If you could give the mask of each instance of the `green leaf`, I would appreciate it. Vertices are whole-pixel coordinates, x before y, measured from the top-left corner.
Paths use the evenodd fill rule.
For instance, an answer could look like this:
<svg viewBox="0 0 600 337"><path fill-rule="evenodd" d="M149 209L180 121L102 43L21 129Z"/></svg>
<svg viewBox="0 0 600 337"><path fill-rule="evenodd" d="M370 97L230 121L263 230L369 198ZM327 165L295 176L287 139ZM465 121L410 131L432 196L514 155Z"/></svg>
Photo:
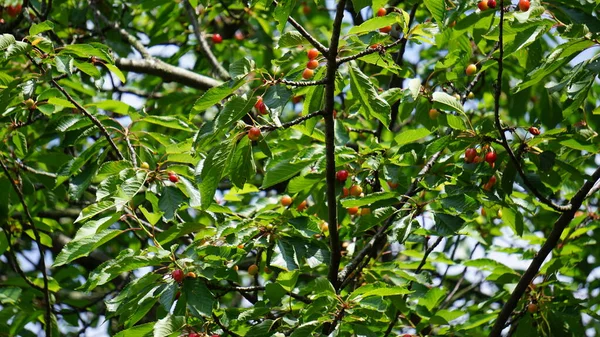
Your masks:
<svg viewBox="0 0 600 337"><path fill-rule="evenodd" d="M105 63L104 66L112 73L117 76L122 83L126 83L127 81L126 77L125 76L119 68L114 65L109 63Z"/></svg>
<svg viewBox="0 0 600 337"><path fill-rule="evenodd" d="M90 103L85 106L88 107L92 106L103 110L116 113L123 115L129 115L136 112L134 108L123 102L114 100L105 100L103 101Z"/></svg>
<svg viewBox="0 0 600 337"><path fill-rule="evenodd" d="M57 267L71 262L83 256L88 256L91 252L122 233L124 231L107 229L96 234L72 240L66 245L56 258L52 267Z"/></svg>
<svg viewBox="0 0 600 337"><path fill-rule="evenodd" d="M296 47L300 45L304 45L308 43L309 42L305 39L303 35L296 31L288 31L283 34L279 39L278 44L280 48L285 48Z"/></svg>
<svg viewBox="0 0 600 337"><path fill-rule="evenodd" d="M250 141L247 137L243 137L238 144L229 166L229 177L234 185L239 188L243 188L246 182L256 175L256 166L254 160L252 148Z"/></svg>
<svg viewBox="0 0 600 337"><path fill-rule="evenodd" d="M422 138L429 136L432 133L428 129L424 128L420 128L418 129L411 129L402 131L396 135L394 139L399 146L407 144L412 143Z"/></svg>
<svg viewBox="0 0 600 337"><path fill-rule="evenodd" d="M348 32L348 34L355 34L360 35L366 33L371 33L378 30L380 28L398 23L402 23L403 19L403 16L397 13L393 12L381 17L375 17L365 21L361 25L352 27Z"/></svg>
<svg viewBox="0 0 600 337"><path fill-rule="evenodd" d="M147 116L142 119L143 123L144 122L163 126L168 128L185 131L190 132L194 132L196 128L191 126L182 120L176 117L170 116Z"/></svg>
<svg viewBox="0 0 600 337"><path fill-rule="evenodd" d="M405 287L397 286L391 287L376 283L363 286L355 290L350 296L350 300L357 302L359 302L363 299L372 296L376 296L385 297L390 296L405 295L413 292Z"/></svg>
<svg viewBox="0 0 600 337"><path fill-rule="evenodd" d="M241 86L246 82L239 80L241 81L230 81L222 84L216 87L211 88L204 93L195 103L192 109L192 112L201 112L213 106L232 94Z"/></svg>
<svg viewBox="0 0 600 337"><path fill-rule="evenodd" d="M446 114L448 124L450 127L456 130L467 130L467 127L463 119L458 116L452 115L453 114L448 114L447 116Z"/></svg>
<svg viewBox="0 0 600 337"><path fill-rule="evenodd" d="M162 337L169 336L174 333L179 332L185 325L185 317L181 316L173 316L169 313L167 316L157 321L154 326L153 333L153 337Z"/></svg>
<svg viewBox="0 0 600 337"><path fill-rule="evenodd" d="M283 32L285 26L295 4L295 1L289 0L283 0L279 1L274 11L274 19L278 22L277 29L281 32Z"/></svg>
<svg viewBox="0 0 600 337"><path fill-rule="evenodd" d="M229 140L211 150L202 164L202 168L200 176L201 180L200 189L202 209L205 209L213 203L214 199L214 195L220 181L225 173L225 169L227 166L235 147L234 141Z"/></svg>
<svg viewBox="0 0 600 337"><path fill-rule="evenodd" d="M271 265L282 269L288 271L298 269L299 264L294 246L287 240L281 238L276 244L273 251L273 257L272 255Z"/></svg>
<svg viewBox="0 0 600 337"><path fill-rule="evenodd" d="M444 4L444 0L423 0L423 2L438 24L443 24L444 16L446 12L445 6Z"/></svg>
<svg viewBox="0 0 600 337"><path fill-rule="evenodd" d="M239 96L234 96L228 101L222 110L216 118L215 124L215 128L221 130L227 130L231 125L239 120L249 112L252 108L256 102L256 98L252 98L248 101L243 98Z"/></svg>
<svg viewBox="0 0 600 337"><path fill-rule="evenodd" d="M296 160L296 157L294 153L287 153L280 157L275 158L268 163L265 170L266 172L261 188L265 189L284 181L288 180L296 175L311 164L314 160Z"/></svg>
<svg viewBox="0 0 600 337"><path fill-rule="evenodd" d="M149 337L153 336L153 334L155 322L151 322L149 323L141 324L125 330L123 330L114 335L116 336L114 337Z"/></svg>
<svg viewBox="0 0 600 337"><path fill-rule="evenodd" d="M289 272L282 272L278 275L277 279L277 283L282 287L288 292L291 292L294 288L298 280L300 273L297 269L293 271Z"/></svg>
<svg viewBox="0 0 600 337"><path fill-rule="evenodd" d="M11 45L15 43L16 41L13 35L11 34L1 34L0 37L0 50L3 50L7 48Z"/></svg>
<svg viewBox="0 0 600 337"><path fill-rule="evenodd" d="M90 219L91 218L96 215L106 211L116 206L113 201L106 200L90 205L83 209L78 217L75 221L75 223Z"/></svg>
<svg viewBox="0 0 600 337"><path fill-rule="evenodd" d="M166 186L163 190L160 197L158 205L161 212L163 212L163 216L167 222L174 218L176 212L185 199L185 195L178 189L172 186Z"/></svg>
<svg viewBox="0 0 600 337"><path fill-rule="evenodd" d="M201 278L185 278L183 285L183 292L186 296L187 302L187 307L190 311L191 314L197 317L211 317L214 300L214 297Z"/></svg>
<svg viewBox="0 0 600 337"><path fill-rule="evenodd" d="M511 228L516 235L521 236L523 235L524 225L522 212L515 212L512 208L504 207L502 209L502 220L511 227Z"/></svg>
<svg viewBox="0 0 600 337"><path fill-rule="evenodd" d="M433 231L442 236L447 236L455 234L461 229L465 222L462 218L452 215L439 213L435 213L435 224L433 228Z"/></svg>
<svg viewBox="0 0 600 337"><path fill-rule="evenodd" d="M32 24L29 30L29 35L36 35L46 31L53 30L54 28L54 24L50 21L45 21L38 24Z"/></svg>
<svg viewBox="0 0 600 337"><path fill-rule="evenodd" d="M386 128L388 128L391 120L391 108L387 102L378 95L377 89L370 80L356 65L349 66L350 83L352 92L355 98L357 99L361 106L361 110L365 113L367 117L374 117L381 121Z"/></svg>
<svg viewBox="0 0 600 337"><path fill-rule="evenodd" d="M434 92L432 95L433 103L434 101L433 107L437 109L448 111L455 111L464 114L463 106L457 98L448 94L444 92Z"/></svg>

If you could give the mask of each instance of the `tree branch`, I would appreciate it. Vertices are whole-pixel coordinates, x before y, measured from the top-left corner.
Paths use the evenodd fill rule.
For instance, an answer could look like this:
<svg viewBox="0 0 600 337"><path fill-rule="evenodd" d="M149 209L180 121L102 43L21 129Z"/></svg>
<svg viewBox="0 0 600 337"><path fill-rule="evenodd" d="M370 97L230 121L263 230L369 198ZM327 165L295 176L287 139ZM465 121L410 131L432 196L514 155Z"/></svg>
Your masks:
<svg viewBox="0 0 600 337"><path fill-rule="evenodd" d="M533 259L530 265L522 276L507 302L504 305L490 333L489 337L499 337L504 327L504 325L516 307L520 299L535 276L538 272L546 258L559 241L562 233L572 220L576 212L581 206L586 196L600 179L600 168L598 168L591 177L591 179L587 180L577 193L570 201L571 209L562 213L556 222L554 223L553 228L546 241Z"/></svg>
<svg viewBox="0 0 600 337"><path fill-rule="evenodd" d="M199 27L197 17L194 9L191 5L188 0L182 0L193 28L194 33L198 41L201 50L205 55L218 74L221 79L226 80L231 79L230 75L217 59L211 50Z"/></svg>
<svg viewBox="0 0 600 337"><path fill-rule="evenodd" d="M335 120L333 115L335 94L335 79L338 66L336 62L338 52L338 48L345 5L346 0L340 0L337 5L336 13L333 24L329 53L325 54L327 58L327 73L326 77L328 80L325 86L325 117L326 169L327 196L329 231L331 257L328 275L328 279L337 291L339 288L339 282L337 277L341 259L341 254L339 236L337 225L337 201L335 191L336 182L335 145ZM332 324L328 330L335 328L335 324Z"/></svg>
<svg viewBox="0 0 600 337"><path fill-rule="evenodd" d="M275 125L271 125L263 126L260 127L261 131L272 131L278 129L284 129L301 123L311 118L324 115L324 111L320 110L319 111L308 114L295 119L289 122L284 123L279 126Z"/></svg>
<svg viewBox="0 0 600 337"><path fill-rule="evenodd" d="M19 187L11 176L7 167L0 156L0 164L5 174L10 181L14 189L18 196L31 227L33 231L36 243L40 256L40 268L42 273L44 286L43 290L45 302L45 326L46 336L51 337L52 335L52 307L48 283L48 278L45 260L45 254L41 242L41 238L32 216L26 203L24 195Z"/></svg>
<svg viewBox="0 0 600 337"><path fill-rule="evenodd" d="M558 205L541 194L533 185L526 176L522 166L509 145L500 118L500 98L502 91L503 59L504 54L503 37L504 6L504 0L500 0L500 5L499 41L498 42L499 48L498 67L499 67L497 81L495 91L495 112L494 110L495 123L497 130L500 134L503 146L508 154L519 175L528 189L543 203L558 212L564 212L572 209L572 205Z"/></svg>
<svg viewBox="0 0 600 337"><path fill-rule="evenodd" d="M316 81L291 81L283 79L278 79L267 81L266 84L276 85L277 84L283 84L295 87L315 86L320 85L326 84L329 80L326 78Z"/></svg>
<svg viewBox="0 0 600 337"><path fill-rule="evenodd" d="M318 50L324 55L328 55L329 51L329 49L323 45L318 41L311 35L296 21L290 16L289 16L287 21L304 37ZM276 0L272 2L276 5L277 7L278 3Z"/></svg>
<svg viewBox="0 0 600 337"><path fill-rule="evenodd" d="M219 85L223 83L210 77L197 74L191 71L168 64L160 60L154 59L149 60L143 59L138 60L138 59L116 58L115 63L121 70L152 75L160 77L166 82L176 82L197 89L206 90Z"/></svg>

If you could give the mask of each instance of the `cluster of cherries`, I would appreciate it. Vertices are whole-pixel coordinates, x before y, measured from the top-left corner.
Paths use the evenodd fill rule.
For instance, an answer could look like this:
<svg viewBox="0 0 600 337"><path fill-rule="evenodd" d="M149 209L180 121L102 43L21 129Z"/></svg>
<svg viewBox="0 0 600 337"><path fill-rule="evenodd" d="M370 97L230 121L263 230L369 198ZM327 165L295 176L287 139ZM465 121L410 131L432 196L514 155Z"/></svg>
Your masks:
<svg viewBox="0 0 600 337"><path fill-rule="evenodd" d="M363 190L361 186L357 185L352 185L349 189L343 186L343 194L342 192L343 197L348 197L349 195L353 196L358 197L363 195ZM355 215L359 213L359 210L361 215L366 215L371 213L370 208L365 208L359 209L361 208L354 206L356 207L350 207L346 209L350 215ZM336 172L336 179L341 183L345 183L349 176L348 171L344 170L340 170Z"/></svg>
<svg viewBox="0 0 600 337"><path fill-rule="evenodd" d="M478 3L478 8L482 11L484 11L490 8L496 8L497 2L496 0L483 0ZM524 12L528 11L530 7L530 1L528 0L520 0L518 4L519 9Z"/></svg>
<svg viewBox="0 0 600 337"><path fill-rule="evenodd" d="M385 26L379 29L380 32L383 33L387 34L387 33L391 32L392 28L391 24L387 26ZM382 17L380 16L384 16L387 14L387 10L384 8L380 8L377 12L377 16Z"/></svg>
<svg viewBox="0 0 600 337"><path fill-rule="evenodd" d="M494 167L497 156L496 152L492 150L488 152L484 155L479 156L477 149L473 148L466 148L464 156L466 163L480 163L484 161L490 164L490 166ZM497 179L495 176L491 176L489 180L484 184L483 189L487 191L490 191L497 181Z"/></svg>
<svg viewBox="0 0 600 337"><path fill-rule="evenodd" d="M319 53L317 49L313 48L307 51L307 55L309 60L304 71L303 70L302 77L303 79L307 80L313 77L314 73L314 69L315 69L319 66L319 62L315 59L319 56Z"/></svg>

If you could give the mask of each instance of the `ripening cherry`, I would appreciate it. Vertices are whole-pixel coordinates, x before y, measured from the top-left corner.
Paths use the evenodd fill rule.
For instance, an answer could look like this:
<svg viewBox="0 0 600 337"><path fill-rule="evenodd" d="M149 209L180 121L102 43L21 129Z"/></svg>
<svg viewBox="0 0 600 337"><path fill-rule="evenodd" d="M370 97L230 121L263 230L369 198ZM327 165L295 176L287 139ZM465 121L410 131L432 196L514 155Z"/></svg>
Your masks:
<svg viewBox="0 0 600 337"><path fill-rule="evenodd" d="M354 215L358 213L359 212L359 208L357 207L351 207L347 209L347 210L350 215Z"/></svg>
<svg viewBox="0 0 600 337"><path fill-rule="evenodd" d="M310 14L311 10L311 9L308 5L304 5L303 8L303 14L306 15Z"/></svg>
<svg viewBox="0 0 600 337"><path fill-rule="evenodd" d="M475 97L474 93L473 92L469 92L467 97L469 98L467 99L474 99Z"/></svg>
<svg viewBox="0 0 600 337"><path fill-rule="evenodd" d="M286 207L292 204L293 199L289 196L287 195L285 195L281 198L281 202L282 206Z"/></svg>
<svg viewBox="0 0 600 337"><path fill-rule="evenodd" d="M262 96L258 96L260 97L257 97L257 101L254 106L261 115L265 115L268 113L267 110L266 106L264 103Z"/></svg>
<svg viewBox="0 0 600 337"><path fill-rule="evenodd" d="M496 0L488 0L487 4L489 8L496 8L497 3Z"/></svg>
<svg viewBox="0 0 600 337"><path fill-rule="evenodd" d="M310 79L314 75L314 71L311 69L307 68L303 71L302 76L302 78L306 80Z"/></svg>
<svg viewBox="0 0 600 337"><path fill-rule="evenodd" d="M307 51L307 55L309 60L312 60L318 57L319 53L319 51L317 49L313 48Z"/></svg>
<svg viewBox="0 0 600 337"><path fill-rule="evenodd" d="M315 69L319 66L319 62L315 59L313 59L309 61L306 66L309 69Z"/></svg>
<svg viewBox="0 0 600 337"><path fill-rule="evenodd" d="M22 9L22 5L21 4L17 4L19 5L11 6L7 7L7 12L9 16L14 18L20 14Z"/></svg>
<svg viewBox="0 0 600 337"><path fill-rule="evenodd" d="M391 181L388 181L387 183L390 189L394 189L398 188L399 184L395 182Z"/></svg>
<svg viewBox="0 0 600 337"><path fill-rule="evenodd" d="M531 134L535 136L540 135L540 131L537 127L531 126L529 129L529 131Z"/></svg>
<svg viewBox="0 0 600 337"><path fill-rule="evenodd" d="M478 8L482 11L484 11L488 9L489 8L488 6L488 2L487 0L483 0L478 3Z"/></svg>
<svg viewBox="0 0 600 337"><path fill-rule="evenodd" d="M259 139L261 135L261 132L259 128L255 127L251 127L248 132L248 138L253 141L255 141Z"/></svg>
<svg viewBox="0 0 600 337"><path fill-rule="evenodd" d="M391 32L392 28L392 26L390 25L383 27L378 30L382 33L388 34L387 33Z"/></svg>
<svg viewBox="0 0 600 337"><path fill-rule="evenodd" d="M182 270L180 269L175 269L171 274L173 278L176 282L180 283L182 282L184 278L184 274Z"/></svg>
<svg viewBox="0 0 600 337"><path fill-rule="evenodd" d="M469 64L466 68L465 72L467 76L471 76L475 74L477 71L477 66L474 64Z"/></svg>
<svg viewBox="0 0 600 337"><path fill-rule="evenodd" d="M485 157L485 161L489 163L490 165L494 163L496 161L497 157L497 156L496 152L495 152L491 151L493 152L488 152Z"/></svg>
<svg viewBox="0 0 600 337"><path fill-rule="evenodd" d="M256 264L253 264L249 266L247 271L249 275L253 276L257 274L258 274L259 268Z"/></svg>
<svg viewBox="0 0 600 337"><path fill-rule="evenodd" d="M297 207L297 211L302 212L308 208L307 201L305 200L301 202Z"/></svg>
<svg viewBox="0 0 600 337"><path fill-rule="evenodd" d="M200 337L200 335L196 333L193 332L189 334L188 337Z"/></svg>
<svg viewBox="0 0 600 337"><path fill-rule="evenodd" d="M474 148L467 148L465 151L465 162L470 163L472 163L477 155L477 150Z"/></svg>
<svg viewBox="0 0 600 337"><path fill-rule="evenodd" d="M27 108L32 110L36 108L36 103L33 99L29 98L28 99L24 101L24 103L27 107Z"/></svg>
<svg viewBox="0 0 600 337"><path fill-rule="evenodd" d="M149 169L149 163L147 162L142 162L140 166L143 169Z"/></svg>
<svg viewBox="0 0 600 337"><path fill-rule="evenodd" d="M190 271L190 273L189 271L186 275L187 278L195 278L198 276L195 273Z"/></svg>
<svg viewBox="0 0 600 337"><path fill-rule="evenodd" d="M347 179L349 175L348 171L344 170L341 170L336 172L336 179L341 182L345 182Z"/></svg>
<svg viewBox="0 0 600 337"><path fill-rule="evenodd" d="M321 230L323 232L328 232L329 230L328 223L324 221L319 224L320 231Z"/></svg>
<svg viewBox="0 0 600 337"><path fill-rule="evenodd" d="M212 37L212 41L214 44L218 44L222 43L223 39L221 35L219 34L213 34Z"/></svg>
<svg viewBox="0 0 600 337"><path fill-rule="evenodd" d="M168 177L169 181L171 181L173 183L177 183L179 180L178 176L174 173L169 173Z"/></svg>
<svg viewBox="0 0 600 337"><path fill-rule="evenodd" d="M370 214L371 214L371 209L369 208L361 208L361 210L360 211L362 216L364 216Z"/></svg>
<svg viewBox="0 0 600 337"><path fill-rule="evenodd" d="M528 0L520 0L518 4L520 10L524 12L528 11L530 7L530 1Z"/></svg>
<svg viewBox="0 0 600 337"><path fill-rule="evenodd" d="M439 111L436 109L430 109L428 113L429 117L433 120L437 119L439 115Z"/></svg>
<svg viewBox="0 0 600 337"><path fill-rule="evenodd" d="M363 191L362 187L358 185L352 185L349 192L350 192L351 195L356 197L360 196Z"/></svg>
<svg viewBox="0 0 600 337"><path fill-rule="evenodd" d="M349 189L345 187L343 187L343 192L342 194L344 198L349 196Z"/></svg>
<svg viewBox="0 0 600 337"><path fill-rule="evenodd" d="M536 313L538 311L538 307L537 304L533 303L530 303L527 308L528 312L534 314L532 313Z"/></svg>

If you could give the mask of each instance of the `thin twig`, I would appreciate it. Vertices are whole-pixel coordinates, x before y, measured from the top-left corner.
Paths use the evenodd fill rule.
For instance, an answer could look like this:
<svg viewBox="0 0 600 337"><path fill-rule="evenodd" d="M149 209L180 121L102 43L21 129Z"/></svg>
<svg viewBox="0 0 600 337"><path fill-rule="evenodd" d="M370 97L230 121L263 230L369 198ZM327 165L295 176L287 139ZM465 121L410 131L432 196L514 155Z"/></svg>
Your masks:
<svg viewBox="0 0 600 337"><path fill-rule="evenodd" d="M283 123L279 126L275 125L270 125L262 126L260 127L261 131L272 131L278 129L284 129L301 123L311 118L324 115L324 111L320 110L319 111L308 114L295 119L289 122Z"/></svg>
<svg viewBox="0 0 600 337"><path fill-rule="evenodd" d="M25 198L21 190L15 181L11 176L7 167L1 157L0 160L0 164L5 174L10 181L21 202L23 208L34 234L36 243L40 256L40 263L44 286L43 290L45 301L45 324L46 336L51 337L52 335L52 305L50 301L50 296L48 282L48 278L45 260L45 254L41 242L41 237L25 201Z"/></svg>
<svg viewBox="0 0 600 337"><path fill-rule="evenodd" d="M232 79L227 71L222 65L212 52L208 44L201 31L199 26L197 17L194 9L191 5L188 0L184 0L183 3L188 15L190 21L193 27L194 34L199 44L201 50L208 59L211 64L218 74L221 79L226 80Z"/></svg>
<svg viewBox="0 0 600 337"><path fill-rule="evenodd" d="M79 111L80 111L97 126L105 138L106 138L110 145L115 151L117 155L120 160L124 160L125 159L123 155L117 146L114 142L109 133L102 123L93 115L78 102L61 86L54 80L51 80L51 84L59 90L72 104L76 106Z"/></svg>
<svg viewBox="0 0 600 337"><path fill-rule="evenodd" d="M107 18L96 8L94 0L89 0L88 2L90 6L95 12L98 18L99 18L106 24L112 28L118 30L122 37L133 47L141 54L144 59L151 59L152 57L147 49L139 40L124 29L120 27L119 23L112 22Z"/></svg>
<svg viewBox="0 0 600 337"><path fill-rule="evenodd" d="M498 45L499 43L498 72L497 81L495 91L495 110L494 108L495 125L499 133L504 147L519 175L528 189L543 203L558 212L565 212L571 210L572 206L570 204L562 206L555 203L540 193L533 185L526 176L522 166L509 145L500 118L500 98L502 91L503 61L504 54L503 37L503 30L504 12L503 8L504 0L500 0L500 7L499 38Z"/></svg>
<svg viewBox="0 0 600 337"><path fill-rule="evenodd" d="M279 84L283 84L295 87L315 86L320 85L327 84L328 80L329 79L325 78L320 80L306 81L293 81L282 79L277 79L271 80L266 82L266 84L274 85Z"/></svg>
<svg viewBox="0 0 600 337"><path fill-rule="evenodd" d="M317 40L310 34L296 21L290 16L289 16L287 20L301 35L305 38L318 50L324 55L328 55L329 51L329 49L322 44ZM276 6L279 4L276 0L272 2Z"/></svg>

